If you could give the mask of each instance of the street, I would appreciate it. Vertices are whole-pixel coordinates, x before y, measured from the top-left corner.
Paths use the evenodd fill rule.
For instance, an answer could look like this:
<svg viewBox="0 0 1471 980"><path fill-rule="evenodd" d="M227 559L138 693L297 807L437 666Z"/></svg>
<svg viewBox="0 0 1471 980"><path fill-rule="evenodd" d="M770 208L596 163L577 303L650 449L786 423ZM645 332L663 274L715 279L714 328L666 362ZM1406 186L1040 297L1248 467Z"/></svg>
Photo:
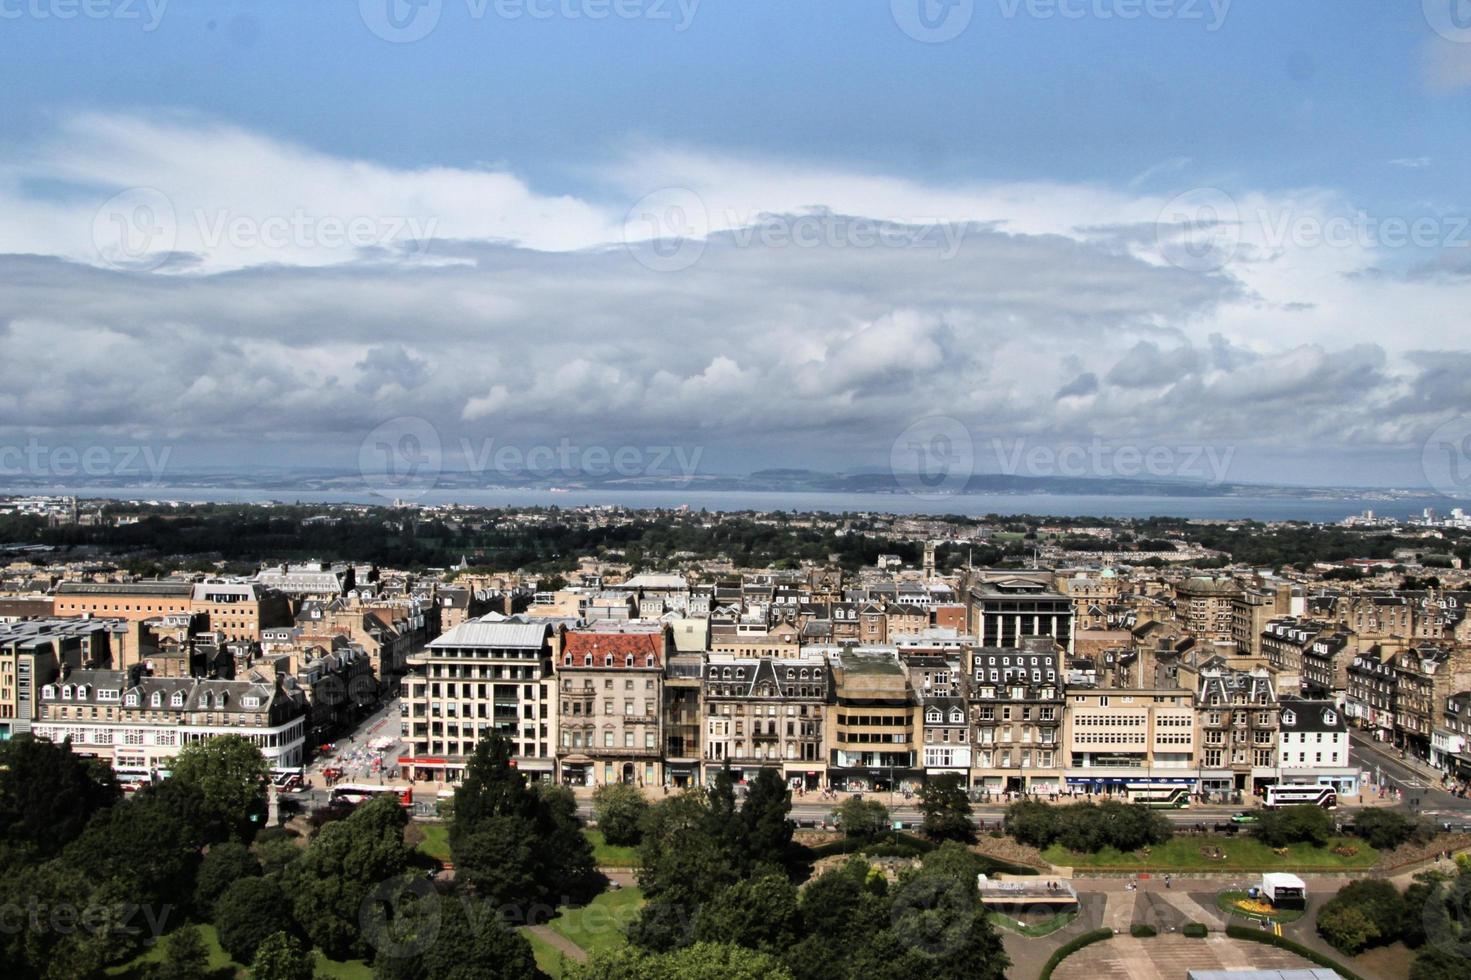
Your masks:
<svg viewBox="0 0 1471 980"><path fill-rule="evenodd" d="M1442 789L1439 776L1416 768L1415 765L1400 758L1399 751L1356 730L1349 730L1355 761L1364 769L1372 773L1379 784L1397 788L1402 790L1404 805L1414 812L1435 819L1464 820L1471 819L1471 799L1458 797Z"/></svg>

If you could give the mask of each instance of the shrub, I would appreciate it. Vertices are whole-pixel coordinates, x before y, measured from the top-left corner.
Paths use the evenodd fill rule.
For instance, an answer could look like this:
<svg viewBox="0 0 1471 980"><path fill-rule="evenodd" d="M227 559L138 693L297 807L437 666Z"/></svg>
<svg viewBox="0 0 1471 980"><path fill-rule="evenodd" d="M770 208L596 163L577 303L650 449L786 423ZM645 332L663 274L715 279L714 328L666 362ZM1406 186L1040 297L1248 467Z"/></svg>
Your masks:
<svg viewBox="0 0 1471 980"><path fill-rule="evenodd" d="M650 805L641 790L633 785L614 783L598 786L593 795L593 808L598 827L608 844L624 846L638 844L641 838L641 822Z"/></svg>
<svg viewBox="0 0 1471 980"><path fill-rule="evenodd" d="M1193 922L1185 925L1182 930L1182 935L1188 938L1206 938L1208 934L1208 927L1201 923Z"/></svg>
<svg viewBox="0 0 1471 980"><path fill-rule="evenodd" d="M1135 938L1151 938L1157 936L1157 930L1152 926L1145 924L1133 924L1130 929L1130 935Z"/></svg>
<svg viewBox="0 0 1471 980"><path fill-rule="evenodd" d="M1415 821L1396 811L1383 809L1371 810L1362 811L1354 820L1354 833L1374 848L1381 850L1391 850L1410 840L1415 834L1417 828Z"/></svg>
<svg viewBox="0 0 1471 980"><path fill-rule="evenodd" d="M1055 806L1024 800L1008 808L1004 822L1006 828L1019 842L1040 848L1056 843L1070 850L1082 853L1095 853L1105 847L1113 847L1122 852L1130 852L1169 840L1173 834L1172 826L1166 817L1144 806L1111 801L1100 804L1089 803Z"/></svg>
<svg viewBox="0 0 1471 980"><path fill-rule="evenodd" d="M1285 938L1259 929L1228 924L1226 931L1228 938L1261 943L1290 951L1322 967L1335 971L1345 980L1362 980L1364 979L1323 954Z"/></svg>
<svg viewBox="0 0 1471 980"><path fill-rule="evenodd" d="M1334 820L1328 812L1319 807L1311 805L1298 805L1262 812L1252 832L1255 836L1270 847L1279 848L1295 843L1306 843L1319 847L1326 845L1334 831Z"/></svg>
<svg viewBox="0 0 1471 980"><path fill-rule="evenodd" d="M1039 980L1051 980L1052 973L1060 963L1073 953L1089 945L1114 938L1114 933L1109 929L1099 929L1079 936L1058 948L1047 961L1039 976Z"/></svg>

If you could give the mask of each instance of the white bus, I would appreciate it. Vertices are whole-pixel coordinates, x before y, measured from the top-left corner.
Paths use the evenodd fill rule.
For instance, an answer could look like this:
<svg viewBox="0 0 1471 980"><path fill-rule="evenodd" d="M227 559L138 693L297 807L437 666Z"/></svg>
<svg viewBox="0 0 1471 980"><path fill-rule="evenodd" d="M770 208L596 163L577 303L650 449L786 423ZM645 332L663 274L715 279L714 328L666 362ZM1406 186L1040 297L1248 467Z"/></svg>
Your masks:
<svg viewBox="0 0 1471 980"><path fill-rule="evenodd" d="M1338 802L1336 789L1332 786L1318 785L1271 785L1267 787L1265 806L1270 809L1294 805L1313 805L1328 809L1336 808Z"/></svg>
<svg viewBox="0 0 1471 980"><path fill-rule="evenodd" d="M1156 809L1181 809L1188 808L1190 804L1190 791L1187 787L1144 784L1129 784L1127 788L1128 799L1133 803Z"/></svg>
<svg viewBox="0 0 1471 980"><path fill-rule="evenodd" d="M413 805L412 787L406 786L340 783L333 786L330 792L330 801L334 804L346 804L355 806L378 796L392 796L397 799L401 806L408 807Z"/></svg>

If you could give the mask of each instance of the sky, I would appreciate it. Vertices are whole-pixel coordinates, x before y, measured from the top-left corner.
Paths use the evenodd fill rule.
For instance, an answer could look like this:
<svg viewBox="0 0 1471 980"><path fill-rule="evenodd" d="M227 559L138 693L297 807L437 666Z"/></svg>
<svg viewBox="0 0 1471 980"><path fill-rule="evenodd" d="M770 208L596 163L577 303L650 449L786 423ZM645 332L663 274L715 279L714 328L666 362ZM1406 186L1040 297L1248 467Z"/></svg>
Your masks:
<svg viewBox="0 0 1471 980"><path fill-rule="evenodd" d="M700 471L919 469L1466 490L1471 475L1471 0L110 0L0 0L0 361L0 472L67 474L74 456L104 472L144 449L174 466L351 468L424 457L445 468L511 467L535 450L698 459Z"/></svg>

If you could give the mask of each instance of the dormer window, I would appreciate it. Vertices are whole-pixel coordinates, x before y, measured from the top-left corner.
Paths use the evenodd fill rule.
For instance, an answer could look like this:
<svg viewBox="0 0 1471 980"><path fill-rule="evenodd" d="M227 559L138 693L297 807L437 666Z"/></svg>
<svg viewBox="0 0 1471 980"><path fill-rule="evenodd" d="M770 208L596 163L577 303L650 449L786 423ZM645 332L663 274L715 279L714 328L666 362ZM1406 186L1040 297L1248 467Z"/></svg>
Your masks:
<svg viewBox="0 0 1471 980"><path fill-rule="evenodd" d="M54 700L56 697L56 688L52 685L46 685L43 689L43 698L47 700Z"/></svg>
<svg viewBox="0 0 1471 980"><path fill-rule="evenodd" d="M645 666L649 667L653 667L655 664L655 658L653 654L647 654L645 660Z"/></svg>
<svg viewBox="0 0 1471 980"><path fill-rule="evenodd" d="M151 695L150 706L154 708L158 708L162 706L162 693L156 691Z"/></svg>
<svg viewBox="0 0 1471 980"><path fill-rule="evenodd" d="M129 693L126 697L124 702L127 707L137 707L139 704L139 696L135 693Z"/></svg>
<svg viewBox="0 0 1471 980"><path fill-rule="evenodd" d="M73 694L73 690L72 686L68 684L61 687L62 700L72 700Z"/></svg>
<svg viewBox="0 0 1471 980"><path fill-rule="evenodd" d="M242 706L247 709L258 709L261 705L261 699L254 695L242 697Z"/></svg>
<svg viewBox="0 0 1471 980"><path fill-rule="evenodd" d="M181 690L173 694L170 700L171 707L179 708L183 707L185 702L185 695Z"/></svg>

